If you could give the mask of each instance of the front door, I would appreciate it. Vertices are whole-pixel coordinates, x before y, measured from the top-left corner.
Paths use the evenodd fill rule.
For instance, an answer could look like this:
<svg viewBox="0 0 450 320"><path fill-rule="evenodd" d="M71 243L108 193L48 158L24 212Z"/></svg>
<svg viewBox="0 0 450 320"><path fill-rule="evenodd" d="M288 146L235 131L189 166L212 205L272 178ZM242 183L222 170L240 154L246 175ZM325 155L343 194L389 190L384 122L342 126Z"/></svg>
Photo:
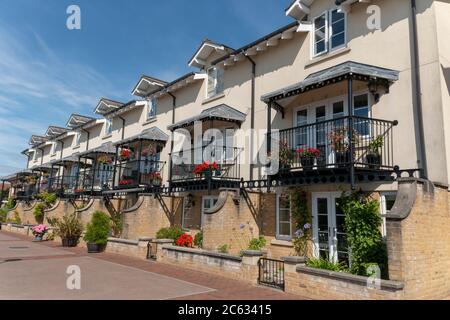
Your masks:
<svg viewBox="0 0 450 320"><path fill-rule="evenodd" d="M313 196L313 230L314 234L313 238L315 245L315 253L317 257L328 259L333 262L343 262L348 264L348 248L344 226L345 226L345 215L340 209L338 205L341 194L339 193L315 193Z"/></svg>

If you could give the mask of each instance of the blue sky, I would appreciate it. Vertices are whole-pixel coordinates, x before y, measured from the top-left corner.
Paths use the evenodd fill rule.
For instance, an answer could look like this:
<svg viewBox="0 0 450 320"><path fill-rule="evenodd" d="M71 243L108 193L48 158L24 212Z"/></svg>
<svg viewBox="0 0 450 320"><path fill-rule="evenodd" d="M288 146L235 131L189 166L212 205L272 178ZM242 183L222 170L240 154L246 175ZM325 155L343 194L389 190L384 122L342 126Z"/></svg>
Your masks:
<svg viewBox="0 0 450 320"><path fill-rule="evenodd" d="M44 134L49 125L65 126L69 116L73 112L90 115L98 100L103 96L125 102L132 99L130 92L142 73L170 81L191 70L186 63L205 37L210 39L237 48L291 22L290 18L284 16L284 10L290 0L122 0L0 0L0 176L15 172L26 166L25 156L19 153L28 147L28 140L32 134ZM82 30L67 30L66 25L66 8L73 3L81 7Z"/></svg>

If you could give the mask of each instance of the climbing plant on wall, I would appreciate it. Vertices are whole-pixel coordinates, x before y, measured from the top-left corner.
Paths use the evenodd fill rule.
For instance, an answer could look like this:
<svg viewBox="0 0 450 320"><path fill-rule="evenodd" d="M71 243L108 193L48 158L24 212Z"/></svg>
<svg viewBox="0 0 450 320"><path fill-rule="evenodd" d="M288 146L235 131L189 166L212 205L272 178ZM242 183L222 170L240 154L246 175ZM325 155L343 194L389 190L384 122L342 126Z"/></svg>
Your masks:
<svg viewBox="0 0 450 320"><path fill-rule="evenodd" d="M301 190L297 189L293 189L290 193L291 207L291 211L292 219L296 229L295 236L293 240L294 249L297 255L307 257L311 256L312 252L313 243L312 238L312 219L311 214L308 207L307 193Z"/></svg>

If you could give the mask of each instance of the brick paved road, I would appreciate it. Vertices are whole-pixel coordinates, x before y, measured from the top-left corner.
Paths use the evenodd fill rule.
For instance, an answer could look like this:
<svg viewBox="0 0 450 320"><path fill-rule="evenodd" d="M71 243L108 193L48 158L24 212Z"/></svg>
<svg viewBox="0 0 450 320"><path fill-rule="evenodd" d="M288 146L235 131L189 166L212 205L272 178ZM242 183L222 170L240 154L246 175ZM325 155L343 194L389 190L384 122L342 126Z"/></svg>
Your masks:
<svg viewBox="0 0 450 320"><path fill-rule="evenodd" d="M109 253L87 255L85 248L62 248L55 242L33 243L29 237L0 231L0 299L168 299L213 300L227 299L240 300L260 300L301 299L301 297L287 294L273 289L253 286L241 281L233 280L170 265L147 261ZM67 290L66 285L67 275L66 270L69 265L77 265L81 267L82 283L82 290ZM35 294L40 291L39 297Z"/></svg>

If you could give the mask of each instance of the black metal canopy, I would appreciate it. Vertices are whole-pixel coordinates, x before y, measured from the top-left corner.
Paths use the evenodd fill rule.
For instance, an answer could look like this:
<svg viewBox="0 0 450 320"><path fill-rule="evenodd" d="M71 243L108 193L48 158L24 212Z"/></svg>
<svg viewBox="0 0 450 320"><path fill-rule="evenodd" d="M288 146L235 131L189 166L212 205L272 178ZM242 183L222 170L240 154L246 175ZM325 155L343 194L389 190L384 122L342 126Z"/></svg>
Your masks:
<svg viewBox="0 0 450 320"><path fill-rule="evenodd" d="M116 152L116 150L112 142L110 142L103 144L96 148L82 152L78 155L80 158L84 158L100 154L107 154L114 155Z"/></svg>
<svg viewBox="0 0 450 320"><path fill-rule="evenodd" d="M197 121L217 120L231 122L240 123L244 122L247 115L225 104L220 104L220 105L207 109L203 110L200 114L186 119L169 126L167 128L172 131L193 125Z"/></svg>
<svg viewBox="0 0 450 320"><path fill-rule="evenodd" d="M143 131L141 133L115 143L114 142L114 146L120 146L128 144L139 141L155 141L166 142L169 140L169 136L160 129L156 127L153 127Z"/></svg>
<svg viewBox="0 0 450 320"><path fill-rule="evenodd" d="M399 78L399 72L394 70L379 67L350 61L348 61L341 64L316 72L311 74L302 81L298 83L275 91L262 96L261 100L267 103L272 102L294 96L313 89L322 87L343 81L351 77L355 80L368 81L377 81L377 83L381 83L388 87Z"/></svg>

